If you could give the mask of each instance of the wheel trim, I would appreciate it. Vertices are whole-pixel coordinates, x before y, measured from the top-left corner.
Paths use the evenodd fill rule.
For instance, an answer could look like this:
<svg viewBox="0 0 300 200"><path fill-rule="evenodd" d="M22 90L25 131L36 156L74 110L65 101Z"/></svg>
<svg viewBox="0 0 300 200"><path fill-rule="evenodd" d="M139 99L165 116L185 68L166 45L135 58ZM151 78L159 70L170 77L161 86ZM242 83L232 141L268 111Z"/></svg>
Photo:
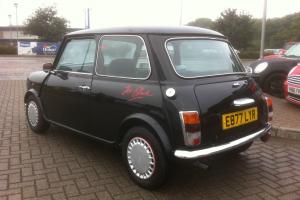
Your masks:
<svg viewBox="0 0 300 200"><path fill-rule="evenodd" d="M31 126L36 127L38 123L38 119L39 113L37 105L34 101L30 101L28 104L27 108L27 112L28 120Z"/></svg>
<svg viewBox="0 0 300 200"><path fill-rule="evenodd" d="M141 179L149 179L153 174L155 170L155 159L153 151L151 147L148 142L144 139L140 137L134 137L136 138L132 138L128 144L127 149L127 160L130 168L134 175Z"/></svg>

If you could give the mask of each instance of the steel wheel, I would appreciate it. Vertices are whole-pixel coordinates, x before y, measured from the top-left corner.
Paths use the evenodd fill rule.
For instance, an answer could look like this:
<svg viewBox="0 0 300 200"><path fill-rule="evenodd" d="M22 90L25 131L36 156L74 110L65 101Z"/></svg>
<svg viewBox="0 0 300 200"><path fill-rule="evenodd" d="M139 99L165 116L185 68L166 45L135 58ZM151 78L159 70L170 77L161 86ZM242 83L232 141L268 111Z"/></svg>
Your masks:
<svg viewBox="0 0 300 200"><path fill-rule="evenodd" d="M43 117L42 110L39 105L38 102L34 96L29 96L26 100L25 104L26 108L26 114L28 122L29 125L32 130L37 133L41 133L48 129L49 125L49 124Z"/></svg>
<svg viewBox="0 0 300 200"><path fill-rule="evenodd" d="M155 162L154 155L153 151L151 147L147 142L147 141L142 138L138 137L134 137L129 143L127 149L127 157L129 165L134 174L138 177L142 179L146 179L150 178L153 174L155 169Z"/></svg>
<svg viewBox="0 0 300 200"><path fill-rule="evenodd" d="M145 188L150 189L155 188L159 186L165 181L167 174L167 161L165 157L165 153L160 142L153 132L148 129L144 127L133 127L127 131L123 140L122 145L122 154L123 160L131 179L138 185Z"/></svg>
<svg viewBox="0 0 300 200"><path fill-rule="evenodd" d="M27 112L28 118L28 120L31 126L36 127L38 123L39 119L38 120L39 114L38 108L35 102L34 101L30 101L28 104Z"/></svg>

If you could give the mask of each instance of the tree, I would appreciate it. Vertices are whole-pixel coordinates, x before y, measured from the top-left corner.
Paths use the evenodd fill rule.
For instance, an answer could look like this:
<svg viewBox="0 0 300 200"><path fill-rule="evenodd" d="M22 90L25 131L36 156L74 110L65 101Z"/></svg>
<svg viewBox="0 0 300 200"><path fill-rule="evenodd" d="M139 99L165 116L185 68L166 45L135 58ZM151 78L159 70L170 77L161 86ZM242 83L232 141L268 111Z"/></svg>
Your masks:
<svg viewBox="0 0 300 200"><path fill-rule="evenodd" d="M250 44L254 34L253 29L253 23L252 16L244 13L239 13L238 15L236 9L227 9L221 13L221 15L216 21L215 26L216 30L217 30L225 35L233 45L235 48L240 49L246 49Z"/></svg>
<svg viewBox="0 0 300 200"><path fill-rule="evenodd" d="M295 41L299 41L300 39L300 28L299 30L300 24L300 13L296 13L294 14L288 15L281 18L276 18L270 19L267 21L266 28L266 46L269 48L282 48L285 43L288 42Z"/></svg>
<svg viewBox="0 0 300 200"><path fill-rule="evenodd" d="M28 18L25 23L25 26L24 31L26 34L30 34L39 36L39 39L43 41L54 42L60 41L63 37L67 31L67 28L68 22L65 18L59 17L57 15L57 11L55 7L48 7L44 8L39 8L35 11L33 15Z"/></svg>
<svg viewBox="0 0 300 200"><path fill-rule="evenodd" d="M188 23L187 25L190 26L202 27L203 28L214 29L215 24L214 21L210 20L212 19L206 18L199 18L193 21Z"/></svg>

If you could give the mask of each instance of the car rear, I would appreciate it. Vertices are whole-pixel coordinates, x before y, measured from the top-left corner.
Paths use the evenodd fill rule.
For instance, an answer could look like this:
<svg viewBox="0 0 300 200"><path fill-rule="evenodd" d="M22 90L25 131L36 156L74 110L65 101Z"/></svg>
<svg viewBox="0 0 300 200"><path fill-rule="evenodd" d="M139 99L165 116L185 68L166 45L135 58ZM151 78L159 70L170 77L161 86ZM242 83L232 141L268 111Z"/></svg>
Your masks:
<svg viewBox="0 0 300 200"><path fill-rule="evenodd" d="M199 158L212 155L233 149L253 141L256 137L263 137L268 134L271 127L270 123L272 116L272 104L271 99L263 95L261 90L249 74L246 73L245 69L239 60L233 49L227 40L208 37L175 37L167 40L165 44L169 59L173 68L181 83L185 80L186 83L177 86L178 92L177 98L181 105L176 107L180 109L178 114L180 119L183 142L182 146L179 145L174 152L176 157L186 159L190 159ZM181 97L182 90L193 92L188 96ZM193 106L189 105L192 99L196 99L197 105L192 109Z"/></svg>

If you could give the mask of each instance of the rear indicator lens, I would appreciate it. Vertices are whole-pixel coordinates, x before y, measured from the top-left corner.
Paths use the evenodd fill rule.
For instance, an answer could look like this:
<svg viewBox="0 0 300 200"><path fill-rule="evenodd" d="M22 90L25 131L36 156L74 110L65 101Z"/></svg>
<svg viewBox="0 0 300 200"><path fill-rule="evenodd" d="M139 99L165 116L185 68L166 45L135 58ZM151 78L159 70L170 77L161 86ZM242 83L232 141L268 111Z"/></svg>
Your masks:
<svg viewBox="0 0 300 200"><path fill-rule="evenodd" d="M189 146L198 145L201 143L200 121L200 117L197 111L183 111L179 113L182 125L182 130L183 132L185 145Z"/></svg>
<svg viewBox="0 0 300 200"><path fill-rule="evenodd" d="M190 111L186 112L182 112L182 116L185 124L192 124L190 125L196 124L200 124L200 118L197 111Z"/></svg>
<svg viewBox="0 0 300 200"><path fill-rule="evenodd" d="M268 122L271 122L273 117L273 103L271 98L266 96L264 97L268 110Z"/></svg>

